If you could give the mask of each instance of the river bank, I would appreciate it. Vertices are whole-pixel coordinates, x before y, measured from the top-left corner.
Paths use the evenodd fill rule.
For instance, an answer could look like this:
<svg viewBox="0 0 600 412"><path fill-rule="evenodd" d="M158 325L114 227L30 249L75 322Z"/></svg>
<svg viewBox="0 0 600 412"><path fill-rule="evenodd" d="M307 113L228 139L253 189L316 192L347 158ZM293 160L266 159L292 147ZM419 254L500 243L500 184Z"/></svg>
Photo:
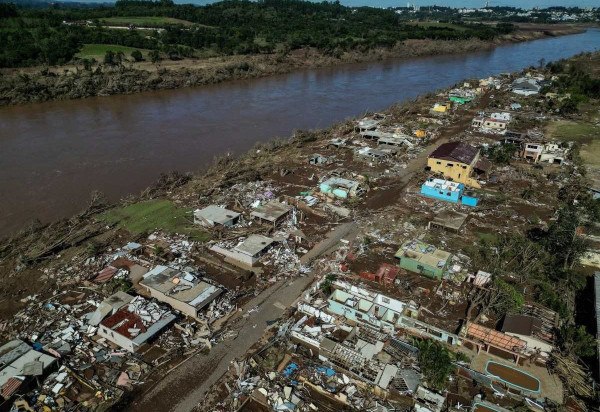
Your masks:
<svg viewBox="0 0 600 412"><path fill-rule="evenodd" d="M541 59L551 62L596 49L600 39L600 30L589 30L585 33L500 46L490 50L459 54L352 64L326 68L297 70L293 73L176 90L152 91L127 95L59 101L0 108L0 130L7 131L0 137L0 184L4 196L0 236L13 233L36 219L46 223L74 215L88 204L91 191L101 191L111 203L141 191L153 183L162 173L172 171L203 173L216 157L229 153L242 154L259 142L265 143L282 136L290 136L294 131L321 128L370 111L379 111L397 102L406 102L423 95L461 83L466 78L478 78L518 71L530 66L538 66Z"/></svg>
<svg viewBox="0 0 600 412"><path fill-rule="evenodd" d="M393 59L467 53L491 49L500 45L530 41L538 39L582 33L586 28L578 25L521 25L517 32L488 41L473 39L457 41L422 40L408 40L390 49L374 49L363 52L359 51L348 52L337 56L327 55L315 49L299 49L286 54L247 55L202 59L186 59L178 61L162 61L156 64L148 62L127 62L117 68L98 64L85 71L81 65L69 65L59 67L3 70L0 79L0 105L15 105L28 103L136 93L154 90L164 90L215 84L231 80L256 78L288 73L296 70L329 67L340 65Z"/></svg>

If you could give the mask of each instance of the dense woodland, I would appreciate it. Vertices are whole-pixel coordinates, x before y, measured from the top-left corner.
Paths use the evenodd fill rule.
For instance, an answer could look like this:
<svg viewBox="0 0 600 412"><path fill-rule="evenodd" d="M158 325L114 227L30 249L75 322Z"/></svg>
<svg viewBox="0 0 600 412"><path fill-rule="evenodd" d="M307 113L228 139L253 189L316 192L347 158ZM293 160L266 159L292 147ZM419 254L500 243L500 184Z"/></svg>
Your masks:
<svg viewBox="0 0 600 412"><path fill-rule="evenodd" d="M216 55L285 52L304 47L314 47L333 55L349 50L365 51L377 47L393 47L396 43L409 39L443 39L447 40L476 38L486 40L513 30L512 24L489 25L466 23L442 25L411 25L401 15L392 10L365 7L351 9L336 2L315 3L297 0L264 0L256 2L232 0L204 6L176 5L170 0L153 1L120 0L113 6L79 7L62 3L42 8L0 4L0 67L16 67L43 64L54 65L69 62L85 43L112 44L159 51L172 58L190 57L198 55ZM161 30L121 30L105 28L102 19L118 17L145 17L165 17L183 20L192 24L160 24Z"/></svg>

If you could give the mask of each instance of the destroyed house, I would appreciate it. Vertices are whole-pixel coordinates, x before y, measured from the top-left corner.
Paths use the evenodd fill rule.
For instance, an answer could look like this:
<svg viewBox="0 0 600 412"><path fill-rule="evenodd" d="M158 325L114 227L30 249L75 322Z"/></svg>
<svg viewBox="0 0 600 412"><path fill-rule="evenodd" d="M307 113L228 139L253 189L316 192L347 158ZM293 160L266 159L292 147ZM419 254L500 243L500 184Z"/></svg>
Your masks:
<svg viewBox="0 0 600 412"><path fill-rule="evenodd" d="M318 154L312 154L309 158L309 164L314 165L318 165L325 164L328 162L328 158L322 155Z"/></svg>
<svg viewBox="0 0 600 412"><path fill-rule="evenodd" d="M383 120L384 119L374 118L363 118L363 119L357 122L357 124L356 129L362 132L362 131L375 130Z"/></svg>
<svg viewBox="0 0 600 412"><path fill-rule="evenodd" d="M227 260L231 260L235 264L241 263L245 267L250 267L254 266L274 242L274 239L260 235L254 234L251 235L232 249L226 249L217 245L211 247L211 250L224 256Z"/></svg>
<svg viewBox="0 0 600 412"><path fill-rule="evenodd" d="M118 291L103 301L101 303L96 309L96 310L89 315L88 320L88 324L92 326L97 326L106 317L114 314L120 309L131 302L134 298L134 297L122 291Z"/></svg>
<svg viewBox="0 0 600 412"><path fill-rule="evenodd" d="M542 319L537 317L519 314L507 314L503 322L501 330L508 335L516 337L526 342L528 349L535 350L539 349L541 352L550 353L553 349L553 335L552 330L544 327L544 323Z"/></svg>
<svg viewBox="0 0 600 412"><path fill-rule="evenodd" d="M251 213L251 217L263 222L274 225L277 225L283 221L293 209L294 206L288 205L274 200L266 203L255 208Z"/></svg>
<svg viewBox="0 0 600 412"><path fill-rule="evenodd" d="M206 227L220 226L231 227L238 223L241 214L215 205L211 205L201 209L194 210L194 223L202 225Z"/></svg>
<svg viewBox="0 0 600 412"><path fill-rule="evenodd" d="M430 178L425 181L421 187L421 194L424 196L453 203L461 203L467 206L477 206L478 200L476 197L472 196L470 192L465 192L465 188L464 184L441 179Z"/></svg>
<svg viewBox="0 0 600 412"><path fill-rule="evenodd" d="M35 384L36 380L49 373L56 364L56 358L41 352L34 350L31 346L24 342L17 339L9 342L0 347L0 394L5 400L9 399L18 392L22 393Z"/></svg>
<svg viewBox="0 0 600 412"><path fill-rule="evenodd" d="M357 377L386 391L398 373L399 368L394 365L374 361L372 354L380 352L383 345L382 341L374 345L368 342L359 341L356 347L351 347L334 341L328 338L322 340L319 351L319 360L327 362L351 373ZM375 389L375 393L381 392ZM369 346L372 348L364 348Z"/></svg>
<svg viewBox="0 0 600 412"><path fill-rule="evenodd" d="M492 348L496 350L509 355L513 357L517 363L528 344L524 340L478 324L470 323L467 328L466 336L472 339L471 344L475 344L478 353L482 349L489 353Z"/></svg>
<svg viewBox="0 0 600 412"><path fill-rule="evenodd" d="M379 139L378 140L378 145L381 146L392 146L396 147L405 146L411 147L414 145L410 142L409 137L410 136L399 137L394 135L390 137L383 137Z"/></svg>
<svg viewBox="0 0 600 412"><path fill-rule="evenodd" d="M372 273L364 272L359 275L363 278L372 281L385 285L393 285L400 269L397 266L385 263L382 263L380 267L376 273Z"/></svg>
<svg viewBox="0 0 600 412"><path fill-rule="evenodd" d="M374 161L383 159L389 156L388 152L381 150L369 148L359 148L356 153L359 157L363 157L371 159Z"/></svg>
<svg viewBox="0 0 600 412"><path fill-rule="evenodd" d="M541 91L542 88L540 84L536 79L528 78L519 78L514 81L512 85L512 89L513 93L521 95L526 96L537 94Z"/></svg>
<svg viewBox="0 0 600 412"><path fill-rule="evenodd" d="M175 321L176 315L160 307L160 306L141 297L135 297L130 303L102 321L98 330L98 335L110 341L116 345L130 352L135 352L143 345L155 337L165 328Z"/></svg>
<svg viewBox="0 0 600 412"><path fill-rule="evenodd" d="M479 149L468 144L460 142L452 142L443 144L433 151L428 159L427 166L432 172L441 174L447 179L464 184L471 187L480 188L480 185L476 178L476 174L481 172L478 167L478 163L480 159L480 154Z"/></svg>
<svg viewBox="0 0 600 412"><path fill-rule="evenodd" d="M343 316L347 319L356 323L363 323L379 329L383 329L388 331L393 332L395 328L401 327L401 318L406 317L413 317L417 316L418 308L389 297L350 285L344 282L334 282L334 291L328 299L328 311L339 316Z"/></svg>
<svg viewBox="0 0 600 412"><path fill-rule="evenodd" d="M475 97L475 93L470 90L458 89L454 89L449 92L449 100L462 105L471 102Z"/></svg>
<svg viewBox="0 0 600 412"><path fill-rule="evenodd" d="M319 186L320 192L328 196L337 198L346 199L358 196L366 192L359 182L337 177L333 177L323 182Z"/></svg>
<svg viewBox="0 0 600 412"><path fill-rule="evenodd" d="M395 255L396 258L400 259L400 267L406 270L436 279L441 279L447 271L452 255L448 252L439 249L432 245L424 243L419 240L411 240L404 243Z"/></svg>
<svg viewBox="0 0 600 412"><path fill-rule="evenodd" d="M161 302L166 303L183 314L197 319L199 312L224 291L220 288L202 280L195 274L187 272L182 272L176 269L159 265L147 273L139 284L148 290L151 296Z"/></svg>

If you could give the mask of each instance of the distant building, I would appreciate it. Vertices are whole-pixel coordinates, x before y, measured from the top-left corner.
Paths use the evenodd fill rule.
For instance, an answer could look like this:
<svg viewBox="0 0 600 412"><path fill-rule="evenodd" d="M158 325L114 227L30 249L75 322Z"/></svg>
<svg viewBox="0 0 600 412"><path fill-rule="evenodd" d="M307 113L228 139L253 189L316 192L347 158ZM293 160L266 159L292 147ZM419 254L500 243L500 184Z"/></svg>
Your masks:
<svg viewBox="0 0 600 412"><path fill-rule="evenodd" d="M519 78L514 81L512 85L512 92L519 95L528 96L537 94L541 91L542 87L537 79L529 78Z"/></svg>

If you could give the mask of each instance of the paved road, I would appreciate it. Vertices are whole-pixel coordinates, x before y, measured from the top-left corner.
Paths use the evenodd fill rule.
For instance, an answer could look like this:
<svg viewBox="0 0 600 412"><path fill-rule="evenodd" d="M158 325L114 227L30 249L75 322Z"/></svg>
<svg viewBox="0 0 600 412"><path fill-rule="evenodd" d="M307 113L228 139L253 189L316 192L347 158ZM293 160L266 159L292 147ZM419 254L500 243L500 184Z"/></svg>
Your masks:
<svg viewBox="0 0 600 412"><path fill-rule="evenodd" d="M313 275L307 275L291 281L281 281L265 291L244 306L243 313L247 313L249 309L258 306L258 310L253 310L247 318L239 316L232 320L234 329L239 331L237 337L231 340L222 342L213 347L208 354L197 354L182 364L165 377L154 387L129 406L127 410L133 412L143 412L155 410L178 412L190 412L198 403L203 400L207 391L228 369L231 361L243 357L253 344L259 341L268 327L268 322L276 319L282 315L287 307L293 304L314 279Z"/></svg>

